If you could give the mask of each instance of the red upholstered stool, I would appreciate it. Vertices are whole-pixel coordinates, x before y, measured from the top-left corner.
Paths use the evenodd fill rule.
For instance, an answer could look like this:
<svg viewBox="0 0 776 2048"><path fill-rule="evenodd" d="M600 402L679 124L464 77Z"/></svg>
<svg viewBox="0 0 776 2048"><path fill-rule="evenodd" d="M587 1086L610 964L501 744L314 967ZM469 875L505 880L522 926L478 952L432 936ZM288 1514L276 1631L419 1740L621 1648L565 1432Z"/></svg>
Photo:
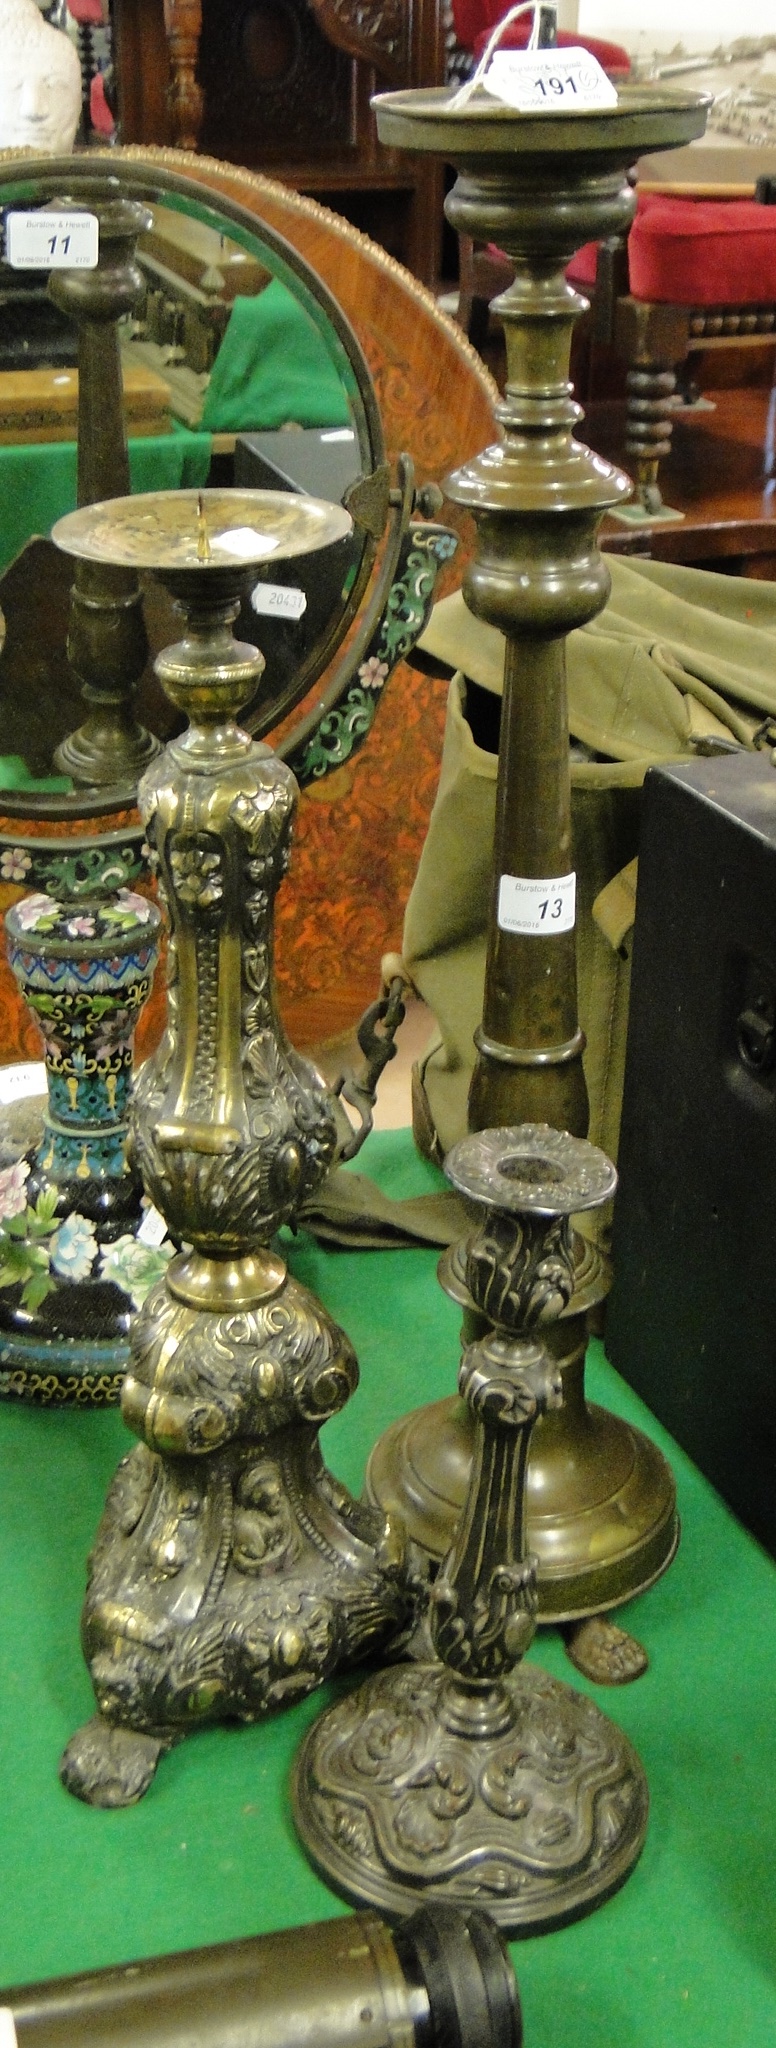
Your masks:
<svg viewBox="0 0 776 2048"><path fill-rule="evenodd" d="M637 213L619 267L611 252L589 245L575 257L568 273L571 282L588 293L595 278L600 333L605 329L628 364L627 454L634 458L638 497L617 516L630 520L671 517L662 504L657 478L658 464L670 451L672 422L676 406L676 371L691 351L761 342L776 331L776 206L740 199L696 199L650 191L638 193Z"/></svg>

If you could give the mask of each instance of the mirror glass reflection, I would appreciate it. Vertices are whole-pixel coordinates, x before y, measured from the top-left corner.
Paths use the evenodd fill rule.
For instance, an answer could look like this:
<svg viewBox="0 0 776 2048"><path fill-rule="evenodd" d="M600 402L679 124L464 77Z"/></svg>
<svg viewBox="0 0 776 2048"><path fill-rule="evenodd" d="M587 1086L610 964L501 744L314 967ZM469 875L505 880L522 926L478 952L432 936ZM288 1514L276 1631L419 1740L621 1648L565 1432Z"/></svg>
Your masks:
<svg viewBox="0 0 776 2048"><path fill-rule="evenodd" d="M119 327L132 491L213 484L300 490L339 501L355 481L372 473L383 460L381 431L369 374L353 334L321 281L274 231L174 171L91 159L0 164L1 209L36 210L70 194L82 205L117 175L123 191L150 204L153 224L136 245L143 293ZM77 330L49 295L46 272L0 264L0 598L6 622L6 643L0 658L0 707L3 717L0 793L28 788L34 810L35 784L50 782L55 748L83 717L82 699L65 657L71 569L46 539L55 520L76 504ZM246 721L254 731L267 731L300 701L324 658L330 661L356 609L374 561L375 540L357 523L352 534L304 561L261 570L237 635L258 640L266 659L265 681ZM149 665L138 695L137 716L163 739L175 728ZM178 635L179 623L163 593L149 589L145 610L152 652Z"/></svg>

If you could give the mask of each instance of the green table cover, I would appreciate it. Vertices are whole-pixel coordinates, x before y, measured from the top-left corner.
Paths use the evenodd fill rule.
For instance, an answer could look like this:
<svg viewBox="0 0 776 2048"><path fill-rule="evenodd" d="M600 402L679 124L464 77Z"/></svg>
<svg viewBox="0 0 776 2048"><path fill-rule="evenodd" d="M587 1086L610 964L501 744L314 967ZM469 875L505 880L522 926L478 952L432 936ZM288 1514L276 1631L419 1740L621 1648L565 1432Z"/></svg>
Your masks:
<svg viewBox="0 0 776 2048"><path fill-rule="evenodd" d="M75 441L0 446L0 575L32 535L47 535L55 521L76 506L77 445ZM129 455L132 491L203 487L208 477L212 446L211 435L174 425L171 432L129 440Z"/></svg>
<svg viewBox="0 0 776 2048"><path fill-rule="evenodd" d="M309 1868L295 1840L288 1802L289 1769L303 1731L335 1686L265 1724L201 1732L170 1754L141 1805L111 1814L80 1807L59 1785L55 1766L68 1735L92 1711L92 1694L77 1640L85 1558L114 1466L129 1441L118 1413L46 1412L7 1405L0 1412L0 1755L2 1870L0 1982L3 1986L323 1918L346 1910ZM776 1793L772 1737L776 1683L776 1574L774 1567L593 1346L588 1377L592 1395L647 1429L669 1454L677 1477L684 1533L677 1561L657 1587L622 1613L647 1646L652 1668L644 1679L622 1690L589 1688L635 1742L650 1777L651 1817L643 1858L620 1894L573 1928L514 1944L528 2048L774 2048L776 2041L775 1859ZM434 1283L434 1251L331 1253L301 1235L290 1251L293 1267L347 1327L359 1352L363 1381L348 1410L322 1433L327 1462L357 1490L370 1442L397 1412L453 1390L459 1314ZM415 1158L409 1133L384 1133L370 1139L364 1163L389 1192L403 1196L442 1184L434 1169ZM542 1630L530 1655L580 1687L556 1634Z"/></svg>
<svg viewBox="0 0 776 2048"><path fill-rule="evenodd" d="M237 296L207 385L201 425L212 432L243 432L278 429L290 421L307 428L349 426L352 420L346 391L326 342L310 316L281 282L275 279L257 296Z"/></svg>

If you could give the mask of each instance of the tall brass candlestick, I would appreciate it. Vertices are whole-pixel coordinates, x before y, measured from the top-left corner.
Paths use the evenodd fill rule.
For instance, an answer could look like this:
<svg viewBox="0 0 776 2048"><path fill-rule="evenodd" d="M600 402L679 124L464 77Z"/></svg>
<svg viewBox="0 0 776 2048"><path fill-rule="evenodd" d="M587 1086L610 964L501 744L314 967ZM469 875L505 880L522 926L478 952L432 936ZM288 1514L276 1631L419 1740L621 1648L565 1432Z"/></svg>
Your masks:
<svg viewBox="0 0 776 2048"><path fill-rule="evenodd" d="M345 1404L359 1377L353 1347L318 1302L290 1276L272 1240L331 1164L336 1136L332 1102L317 1071L290 1046L274 1008L272 921L275 895L288 863L297 789L291 769L235 722L265 666L257 649L232 637L247 577L264 561L305 554L348 533L348 512L303 495L255 491L183 492L123 498L70 515L54 529L54 539L82 560L154 569L185 615L185 635L157 659L163 687L192 722L147 770L137 795L170 918L170 996L166 1034L138 1077L131 1114L130 1139L147 1192L181 1249L131 1322L131 1363L122 1390L123 1417L140 1441L115 1475L92 1554L81 1632L100 1712L68 1744L61 1772L69 1789L94 1805L123 1805L142 1796L164 1751L193 1727L225 1718L251 1720L304 1694L338 1667L382 1646L403 1622L409 1602L403 1540L380 1513L354 1501L325 1469L317 1442L321 1424Z"/></svg>
<svg viewBox="0 0 776 2048"><path fill-rule="evenodd" d="M688 94L625 90L616 106L589 113L515 113L478 88L459 112L446 90L394 93L376 101L379 134L386 144L443 155L460 173L446 206L451 223L480 242L497 241L517 265L514 283L497 303L506 333L508 380L499 418L506 436L448 479L447 494L474 513L479 548L463 587L471 611L504 633L507 644L497 794L493 881L483 1010L468 1114L473 1129L540 1118L583 1137L589 1117L577 1009L565 654L566 634L594 618L606 602L610 580L596 543L600 520L631 488L628 478L578 442L572 433L581 415L568 379L572 327L587 302L566 282L565 268L581 243L623 232L635 208L625 171L641 154L690 140L704 130L706 101ZM575 1292L550 1340L563 1377L563 1405L537 1421L528 1473L528 1542L539 1558L539 1616L547 1622L594 1616L645 1589L671 1561L678 1535L673 1478L664 1459L643 1435L584 1400L586 1314L609 1287L605 1265L597 1251L578 1236ZM471 1424L457 1404L440 1402L397 1423L375 1448L367 1477L370 1496L402 1513L414 1536L438 1557L445 1553L465 1497L471 1454ZM585 1668L596 1677L632 1677L638 1664L621 1632L603 1630ZM468 1301L461 1257L446 1262L449 1291Z"/></svg>
<svg viewBox="0 0 776 2048"><path fill-rule="evenodd" d="M130 482L119 335L119 320L134 308L145 283L135 255L136 239L153 224L149 209L104 179L78 183L76 204L95 213L99 230L99 255L97 269L52 272L48 288L57 305L77 323L79 335L78 505L83 506L129 492ZM159 742L136 721L133 698L149 652L136 571L112 564L77 561L72 594L67 654L83 688L88 713L82 726L64 740L57 751L56 765L79 784L92 788L122 785L130 802L137 778L159 749Z"/></svg>

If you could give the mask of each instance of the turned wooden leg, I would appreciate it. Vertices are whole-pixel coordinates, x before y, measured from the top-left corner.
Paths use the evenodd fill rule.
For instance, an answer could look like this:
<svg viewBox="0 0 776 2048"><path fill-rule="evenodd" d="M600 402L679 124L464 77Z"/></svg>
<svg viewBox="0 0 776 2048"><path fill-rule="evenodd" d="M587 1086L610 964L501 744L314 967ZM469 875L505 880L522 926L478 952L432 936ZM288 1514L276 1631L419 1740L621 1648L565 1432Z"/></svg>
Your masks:
<svg viewBox="0 0 776 2048"><path fill-rule="evenodd" d="M641 363L627 371L626 459L635 469L638 495L645 511L651 514L660 512L663 503L658 481L658 464L670 454L675 394L677 381L674 369L659 364Z"/></svg>
<svg viewBox="0 0 776 2048"><path fill-rule="evenodd" d="M174 143L178 148L194 150L198 147L203 108L203 94L196 75L201 31L201 0L165 0L164 15L170 59L171 80L170 87L170 110Z"/></svg>
<svg viewBox="0 0 776 2048"><path fill-rule="evenodd" d="M664 507L657 478L659 463L669 454L676 399L676 369L687 357L690 337L689 312L686 308L647 302L628 297L618 301L615 319L615 345L628 364L626 379L627 401L626 452L635 470L638 497L646 517L659 515Z"/></svg>

